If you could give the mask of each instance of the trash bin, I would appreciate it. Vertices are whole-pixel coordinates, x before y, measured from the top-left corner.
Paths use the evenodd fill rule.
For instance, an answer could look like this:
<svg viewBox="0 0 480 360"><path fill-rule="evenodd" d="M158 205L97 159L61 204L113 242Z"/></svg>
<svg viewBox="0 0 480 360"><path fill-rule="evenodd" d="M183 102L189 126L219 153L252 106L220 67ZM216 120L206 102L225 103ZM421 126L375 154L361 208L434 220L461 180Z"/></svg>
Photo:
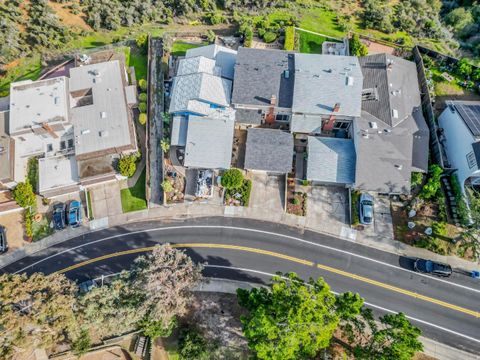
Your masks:
<svg viewBox="0 0 480 360"><path fill-rule="evenodd" d="M480 279L480 271L472 271L471 274L472 278L479 279Z"/></svg>

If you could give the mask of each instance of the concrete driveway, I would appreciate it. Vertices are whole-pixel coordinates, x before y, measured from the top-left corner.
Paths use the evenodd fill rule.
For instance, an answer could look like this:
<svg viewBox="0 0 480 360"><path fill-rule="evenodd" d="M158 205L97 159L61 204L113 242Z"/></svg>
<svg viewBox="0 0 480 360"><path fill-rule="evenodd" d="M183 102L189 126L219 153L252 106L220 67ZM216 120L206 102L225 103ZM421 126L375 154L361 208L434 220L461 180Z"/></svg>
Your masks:
<svg viewBox="0 0 480 360"><path fill-rule="evenodd" d="M307 206L306 227L313 228L335 235L345 237L349 237L348 232L349 228L348 193L347 189L341 187L331 186L311 186L307 194Z"/></svg>
<svg viewBox="0 0 480 360"><path fill-rule="evenodd" d="M262 208L266 211L283 214L284 210L285 184L285 180L284 176L267 175L266 173L257 173L251 172L249 177L252 181L252 190L250 198L249 208L256 209Z"/></svg>
<svg viewBox="0 0 480 360"><path fill-rule="evenodd" d="M7 242L9 247L9 251L20 248L24 246L28 243L26 240L24 228L24 212L22 208L21 210L0 214L0 225L4 226L6 229Z"/></svg>
<svg viewBox="0 0 480 360"><path fill-rule="evenodd" d="M379 242L385 241L389 240L389 241L393 240L393 226L390 205L390 197L371 193L374 198L374 223L369 226L365 226L364 230L358 232L358 236L360 240L365 239L365 240L370 239Z"/></svg>
<svg viewBox="0 0 480 360"><path fill-rule="evenodd" d="M123 214L121 202L120 191L120 184L118 181L114 181L92 187L89 187L90 196L92 205L92 211L95 219L99 219L118 215Z"/></svg>

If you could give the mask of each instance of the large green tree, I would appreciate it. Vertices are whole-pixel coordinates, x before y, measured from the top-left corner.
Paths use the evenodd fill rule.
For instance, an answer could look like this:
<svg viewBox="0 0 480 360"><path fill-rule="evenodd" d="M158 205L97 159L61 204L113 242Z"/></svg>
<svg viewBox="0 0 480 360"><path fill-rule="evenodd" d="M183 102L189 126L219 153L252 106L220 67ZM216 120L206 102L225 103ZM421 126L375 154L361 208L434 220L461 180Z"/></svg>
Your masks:
<svg viewBox="0 0 480 360"><path fill-rule="evenodd" d="M423 350L423 346L418 338L421 333L419 329L411 324L403 313L393 314L388 314L382 317L377 322L374 317L372 310L367 308L362 308L360 315L355 317L351 317L348 321L341 325L341 329L351 345L355 358L359 360L388 360L392 359L401 360L408 360L412 359L416 352Z"/></svg>
<svg viewBox="0 0 480 360"><path fill-rule="evenodd" d="M39 348L49 349L78 335L77 321L75 311L77 287L62 275L57 274L45 276L41 273L35 273L30 276L24 275L5 274L0 277L0 358L5 359L28 350Z"/></svg>
<svg viewBox="0 0 480 360"><path fill-rule="evenodd" d="M246 308L250 312L241 318L244 333L251 348L259 359L267 359L271 360L280 359L285 360L292 359L311 359L322 349L328 347L334 332L337 328L341 317L349 318L358 314L362 301L357 295L342 295L338 301L322 278L305 282L292 272L283 276L275 276L269 286L250 290L238 289L237 294L240 305Z"/></svg>

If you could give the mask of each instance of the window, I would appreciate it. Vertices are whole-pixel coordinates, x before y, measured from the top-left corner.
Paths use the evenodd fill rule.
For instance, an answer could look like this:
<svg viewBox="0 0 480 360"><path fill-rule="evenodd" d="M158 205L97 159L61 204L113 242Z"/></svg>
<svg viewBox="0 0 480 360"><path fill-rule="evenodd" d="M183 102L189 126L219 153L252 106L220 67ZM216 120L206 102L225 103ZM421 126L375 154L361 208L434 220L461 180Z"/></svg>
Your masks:
<svg viewBox="0 0 480 360"><path fill-rule="evenodd" d="M350 124L350 122L346 121L336 121L334 124L334 129L342 129L347 130L349 128Z"/></svg>
<svg viewBox="0 0 480 360"><path fill-rule="evenodd" d="M53 150L53 145L51 144L47 144L47 152L52 152Z"/></svg>
<svg viewBox="0 0 480 360"><path fill-rule="evenodd" d="M65 141L61 141L60 144L60 150L65 150L66 148L66 143Z"/></svg>
<svg viewBox="0 0 480 360"><path fill-rule="evenodd" d="M68 139L68 148L70 149L74 147L74 140L72 139Z"/></svg>
<svg viewBox="0 0 480 360"><path fill-rule="evenodd" d="M477 167L477 163L475 155L473 151L470 151L466 156L468 165L470 169Z"/></svg>
<svg viewBox="0 0 480 360"><path fill-rule="evenodd" d="M276 117L276 121L289 121L289 115L285 114L277 114Z"/></svg>

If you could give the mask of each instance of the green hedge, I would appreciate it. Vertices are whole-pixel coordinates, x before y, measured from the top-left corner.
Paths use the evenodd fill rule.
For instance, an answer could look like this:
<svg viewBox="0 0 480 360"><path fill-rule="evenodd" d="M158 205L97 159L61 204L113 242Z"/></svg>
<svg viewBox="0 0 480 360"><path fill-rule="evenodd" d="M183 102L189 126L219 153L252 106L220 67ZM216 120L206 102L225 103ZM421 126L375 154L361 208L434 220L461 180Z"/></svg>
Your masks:
<svg viewBox="0 0 480 360"><path fill-rule="evenodd" d="M351 194L351 225L355 226L359 224L360 223L359 212L359 204L360 192L356 191L352 191Z"/></svg>
<svg viewBox="0 0 480 360"><path fill-rule="evenodd" d="M468 209L465 197L462 191L456 174L452 174L450 177L450 180L454 194L457 206L457 213L459 217L459 220L462 225L467 225L469 221L468 216Z"/></svg>
<svg viewBox="0 0 480 360"><path fill-rule="evenodd" d="M293 26L290 26L285 29L285 37L284 50L291 51L293 51L295 47L295 30Z"/></svg>

